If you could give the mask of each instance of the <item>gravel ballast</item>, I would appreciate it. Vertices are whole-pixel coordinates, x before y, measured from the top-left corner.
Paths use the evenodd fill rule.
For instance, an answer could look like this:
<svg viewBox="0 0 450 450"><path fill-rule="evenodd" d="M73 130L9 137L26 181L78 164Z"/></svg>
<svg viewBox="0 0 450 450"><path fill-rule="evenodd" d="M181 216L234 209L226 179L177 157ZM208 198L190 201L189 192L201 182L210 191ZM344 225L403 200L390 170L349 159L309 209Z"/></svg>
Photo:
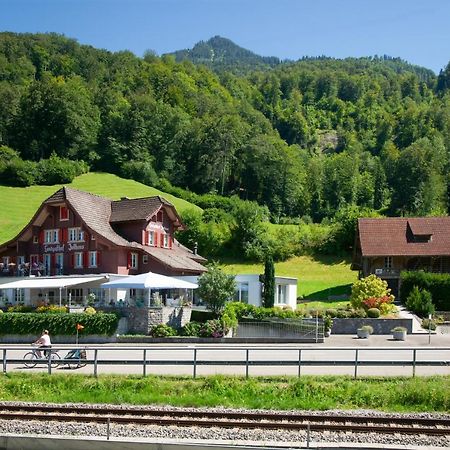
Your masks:
<svg viewBox="0 0 450 450"><path fill-rule="evenodd" d="M307 436L306 431L276 430L269 430L227 429L216 427L209 428L197 427L188 427L128 425L110 423L110 436L119 438L157 439L183 440L190 441L221 442L246 443L250 441L261 444L270 442L282 444L306 442ZM413 435L407 434L349 433L325 432L314 432L310 433L310 442L378 444L383 445L400 445L408 447L432 447L450 448L450 439L446 437ZM107 428L105 424L87 423L65 423L45 421L34 421L26 422L14 420L0 420L0 435L34 435L79 436L106 436ZM338 411L334 410L330 414L338 413L343 416L357 414L362 417L372 417L388 415L392 417L439 418L449 419L450 415L429 413L405 414L392 413L388 414L377 411L367 410ZM159 409L177 410L184 411L191 410L247 412L243 409L213 408L181 408L160 406L100 405L88 405L100 409L110 406L123 409L124 411L137 408L150 410ZM40 405L36 403L16 402L0 402L0 406L6 407L10 405ZM66 404L67 406L89 406L85 404ZM44 404L52 406L63 406L54 404ZM303 411L290 411L294 414ZM315 414L309 410L307 414ZM319 414L327 414L322 410ZM278 412L265 410L263 412Z"/></svg>

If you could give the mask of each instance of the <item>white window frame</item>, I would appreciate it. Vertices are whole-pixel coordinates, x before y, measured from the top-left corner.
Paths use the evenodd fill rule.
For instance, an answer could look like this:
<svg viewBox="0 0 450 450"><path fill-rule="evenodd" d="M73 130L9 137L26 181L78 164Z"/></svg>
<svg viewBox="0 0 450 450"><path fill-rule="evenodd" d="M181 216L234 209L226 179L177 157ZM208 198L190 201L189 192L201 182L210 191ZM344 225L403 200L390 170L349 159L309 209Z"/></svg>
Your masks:
<svg viewBox="0 0 450 450"><path fill-rule="evenodd" d="M36 235L34 235L33 238L33 244L38 244L39 242L39 237Z"/></svg>
<svg viewBox="0 0 450 450"><path fill-rule="evenodd" d="M148 231L148 245L151 246L155 246L155 232L153 231Z"/></svg>
<svg viewBox="0 0 450 450"><path fill-rule="evenodd" d="M83 252L75 252L74 255L74 268L83 268Z"/></svg>
<svg viewBox="0 0 450 450"><path fill-rule="evenodd" d="M88 267L93 268L94 268L98 267L97 258L97 251L89 251L88 260Z"/></svg>
<svg viewBox="0 0 450 450"><path fill-rule="evenodd" d="M287 285L283 284L280 284L276 285L276 292L274 305L283 305L287 304L287 293L288 295L287 289ZM283 301L279 301L281 296Z"/></svg>
<svg viewBox="0 0 450 450"><path fill-rule="evenodd" d="M142 260L143 264L148 264L148 255L143 255Z"/></svg>
<svg viewBox="0 0 450 450"><path fill-rule="evenodd" d="M8 267L10 262L10 257L8 256L3 256L2 259L3 267L4 269Z"/></svg>
<svg viewBox="0 0 450 450"><path fill-rule="evenodd" d="M68 242L84 242L84 231L80 228L82 227L71 227L73 228L68 228Z"/></svg>
<svg viewBox="0 0 450 450"><path fill-rule="evenodd" d="M44 242L45 244L54 243L59 243L59 230L57 229L46 229L44 232Z"/></svg>
<svg viewBox="0 0 450 450"><path fill-rule="evenodd" d="M131 263L130 268L133 269L138 269L138 254L132 252L131 255Z"/></svg>
<svg viewBox="0 0 450 450"><path fill-rule="evenodd" d="M169 236L168 234L164 234L163 237L163 246L164 248L168 248L169 246Z"/></svg>

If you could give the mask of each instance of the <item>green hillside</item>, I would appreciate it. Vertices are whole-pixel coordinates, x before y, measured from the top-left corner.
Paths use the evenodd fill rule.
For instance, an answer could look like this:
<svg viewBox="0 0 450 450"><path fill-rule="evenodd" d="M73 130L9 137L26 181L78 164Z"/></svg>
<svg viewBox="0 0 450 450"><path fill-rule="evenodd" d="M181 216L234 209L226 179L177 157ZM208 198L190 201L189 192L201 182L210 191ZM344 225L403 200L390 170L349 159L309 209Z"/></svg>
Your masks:
<svg viewBox="0 0 450 450"><path fill-rule="evenodd" d="M276 276L294 277L298 279L297 288L297 295L313 300L327 300L329 296L334 296L349 293L350 285L357 280L357 272L350 270L350 262L340 257L332 256L325 256L318 258L307 256L299 256L275 264L275 270ZM232 274L259 274L264 273L264 265L256 263L223 262L221 266L225 272Z"/></svg>
<svg viewBox="0 0 450 450"><path fill-rule="evenodd" d="M29 221L37 209L43 201L63 185L54 185L52 186L33 186L24 188L0 186L0 242L4 242L14 237ZM89 173L77 177L73 183L66 185L73 188L99 195L112 199L118 199L123 196L134 198L161 195L175 206L178 211L189 209L201 209L186 201L165 193L132 180L124 179L111 174L101 173Z"/></svg>

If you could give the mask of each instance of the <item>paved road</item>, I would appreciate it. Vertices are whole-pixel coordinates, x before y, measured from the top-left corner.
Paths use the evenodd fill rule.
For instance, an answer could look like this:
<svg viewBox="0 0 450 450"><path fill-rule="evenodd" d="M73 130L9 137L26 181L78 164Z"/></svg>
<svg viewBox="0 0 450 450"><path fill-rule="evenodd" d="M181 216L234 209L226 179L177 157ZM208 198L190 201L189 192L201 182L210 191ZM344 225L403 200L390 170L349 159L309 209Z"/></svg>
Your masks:
<svg viewBox="0 0 450 450"><path fill-rule="evenodd" d="M250 361L269 362L288 361L294 362L291 366L248 366L249 375L298 375L299 370L298 363L299 355L304 362L321 362L320 366L300 365L300 374L331 374L354 375L356 354L358 361L357 376L373 375L378 376L411 376L414 369L409 365L392 365L391 361L400 361L411 362L415 356L417 361L445 361L446 364L439 366L417 366L415 370L416 375L450 375L450 335L421 335L408 335L407 341L394 341L390 336L372 336L367 340L348 335L336 335L326 339L322 344L268 344L253 345L243 344L225 345L163 344L145 345L135 344L97 345L98 374L114 373L121 374L143 374L142 362L146 348L146 374L193 375L194 352L197 361L219 361L219 365L197 365L196 372L197 376L219 373L233 375L245 375L247 352ZM21 358L28 346L9 345L0 348L7 348L7 358ZM45 364L32 369L27 369L22 364L8 365L7 372L25 371L34 372L47 370ZM73 370L70 372L92 374L95 368L89 363L86 367ZM387 365L379 366L361 366L364 361L384 361ZM156 360L175 362L168 365L156 365L151 363ZM95 351L88 347L88 360L95 360ZM66 373L67 367L56 368L54 373ZM115 365L114 361L129 361L127 365ZM347 366L338 365L344 361L351 361L353 365ZM63 358L68 349L64 348L58 351ZM113 364L101 365L102 361L108 360ZM190 362L187 366L177 362ZM232 364L241 361L239 367Z"/></svg>

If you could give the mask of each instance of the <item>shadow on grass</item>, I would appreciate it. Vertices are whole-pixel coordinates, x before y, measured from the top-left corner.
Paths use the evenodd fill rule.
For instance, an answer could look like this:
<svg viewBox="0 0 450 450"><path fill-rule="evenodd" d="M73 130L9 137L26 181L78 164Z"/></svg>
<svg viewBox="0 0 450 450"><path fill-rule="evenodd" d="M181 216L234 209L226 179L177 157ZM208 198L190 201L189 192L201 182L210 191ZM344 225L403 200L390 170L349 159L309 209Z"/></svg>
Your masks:
<svg viewBox="0 0 450 450"><path fill-rule="evenodd" d="M313 254L311 255L310 255L312 259L320 263L325 265L346 264L350 265L352 262L352 254L334 255L317 254Z"/></svg>
<svg viewBox="0 0 450 450"><path fill-rule="evenodd" d="M348 284L335 286L311 293L305 296L304 302L309 301L335 302L339 300L345 301L351 293L351 289L352 283Z"/></svg>

